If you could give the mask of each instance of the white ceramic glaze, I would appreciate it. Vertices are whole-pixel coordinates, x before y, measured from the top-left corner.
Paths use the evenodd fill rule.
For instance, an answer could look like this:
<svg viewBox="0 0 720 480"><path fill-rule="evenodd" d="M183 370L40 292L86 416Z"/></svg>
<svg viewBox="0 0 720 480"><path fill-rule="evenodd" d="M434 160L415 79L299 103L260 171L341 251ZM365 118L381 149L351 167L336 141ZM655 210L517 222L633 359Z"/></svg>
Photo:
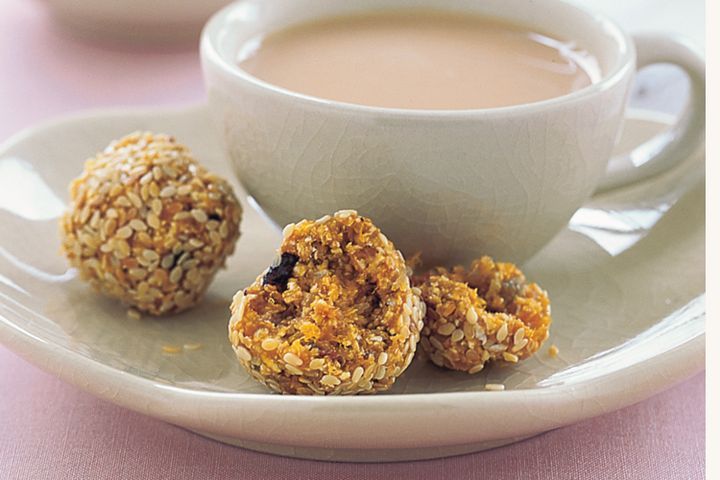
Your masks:
<svg viewBox="0 0 720 480"><path fill-rule="evenodd" d="M388 394L354 397L298 397L274 395L252 380L238 364L227 340L228 306L233 292L248 285L272 261L281 233L263 219L239 185L234 185L246 208L236 253L211 286L204 304L174 318L130 320L121 305L93 294L68 267L59 252L58 217L67 204L67 183L81 171L83 162L113 139L140 128L169 132L188 145L212 170L230 176L229 166L205 108L174 111L155 110L93 114L62 120L21 133L0 147L0 341L31 362L93 394L117 404L230 443L280 454L332 460L380 461L439 457L496 446L626 406L649 396L701 370L704 364L704 158L695 156L672 171L636 186L596 197L577 212L568 227L523 268L530 279L540 282L551 294L554 321L549 342L536 356L513 367L491 368L473 376L438 369L419 356ZM632 117L626 124L623 150L667 128L667 122ZM201 344L202 348L172 355L163 353L163 345ZM483 391L486 383L505 383L507 390L500 392ZM552 359L546 350L552 342L560 348L560 358Z"/></svg>
<svg viewBox="0 0 720 480"><path fill-rule="evenodd" d="M555 0L394 0L337 1L333 0L240 0L212 17L202 34L201 53L209 100L235 171L245 188L279 226L303 218L316 218L327 212L351 207L374 219L409 256L420 251L427 262L467 262L479 251L523 263L553 237L601 183L622 124L626 98L635 70L636 54L634 42L611 21L575 6ZM319 17L388 7L397 8L431 7L471 12L507 19L564 39L571 39L597 56L603 75L601 82L571 94L526 105L477 110L407 110L361 106L311 97L270 85L242 71L236 64L239 50L246 40L293 23ZM690 50L665 37L641 42L643 60L656 61L660 58L650 52L656 47L675 45L661 60L677 63L692 73L695 101L679 127L652 148L614 162L612 176L604 186L615 186L670 166L668 159L684 158L702 139L704 128L704 69L702 60ZM665 149L660 162L651 161ZM640 172L637 162L646 164Z"/></svg>

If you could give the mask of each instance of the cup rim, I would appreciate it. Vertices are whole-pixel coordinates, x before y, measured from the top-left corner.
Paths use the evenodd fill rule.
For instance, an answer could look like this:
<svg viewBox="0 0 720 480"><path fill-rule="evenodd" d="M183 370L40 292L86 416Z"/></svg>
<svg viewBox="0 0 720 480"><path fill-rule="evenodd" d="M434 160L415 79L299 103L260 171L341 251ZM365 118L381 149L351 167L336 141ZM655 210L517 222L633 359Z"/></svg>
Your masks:
<svg viewBox="0 0 720 480"><path fill-rule="evenodd" d="M593 18L605 32L607 36L615 38L619 42L621 55L615 67L594 83L570 93L534 102L487 108L447 109L415 109L366 105L323 98L294 91L271 83L254 76L226 59L216 48L217 35L226 21L236 9L241 8L245 0L238 0L216 12L205 25L202 31L200 42L200 53L203 64L213 65L219 68L223 74L246 82L257 88L303 104L317 107L343 110L358 114L366 114L396 117L439 117L486 116L536 112L568 102L574 102L608 90L624 77L630 69L635 68L636 58L635 47L630 35L615 22L608 17L591 9L585 8L565 0L544 0L552 3L561 4Z"/></svg>

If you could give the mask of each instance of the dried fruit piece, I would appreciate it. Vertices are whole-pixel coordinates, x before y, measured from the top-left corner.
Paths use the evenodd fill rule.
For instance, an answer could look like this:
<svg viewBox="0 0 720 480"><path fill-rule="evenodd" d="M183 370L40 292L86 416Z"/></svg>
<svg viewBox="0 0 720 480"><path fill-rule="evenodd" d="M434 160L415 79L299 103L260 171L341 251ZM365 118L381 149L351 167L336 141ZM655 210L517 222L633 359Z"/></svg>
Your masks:
<svg viewBox="0 0 720 480"><path fill-rule="evenodd" d="M289 253L282 253L276 263L270 267L263 277L263 285L275 285L281 292L286 290L289 278L292 274L293 269L298 260L296 255Z"/></svg>

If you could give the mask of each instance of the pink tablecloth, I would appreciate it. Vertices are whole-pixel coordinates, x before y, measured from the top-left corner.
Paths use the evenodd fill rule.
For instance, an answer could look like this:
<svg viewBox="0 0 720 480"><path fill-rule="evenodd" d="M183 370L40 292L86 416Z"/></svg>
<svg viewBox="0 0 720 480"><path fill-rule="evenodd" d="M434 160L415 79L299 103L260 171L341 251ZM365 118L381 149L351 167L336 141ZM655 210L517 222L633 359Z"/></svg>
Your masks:
<svg viewBox="0 0 720 480"><path fill-rule="evenodd" d="M375 465L322 463L275 457L226 446L101 401L38 370L0 346L0 479L86 479L125 478L129 479L238 478L392 478L595 479L643 479L648 478L694 480L705 477L705 375L699 375L666 392L630 408L549 433L508 447L455 458L414 463ZM45 118L82 109L121 105L155 105L198 102L204 97L196 49L169 51L141 51L113 47L97 47L73 39L53 27L40 4L22 0L6 0L0 3L0 140Z"/></svg>

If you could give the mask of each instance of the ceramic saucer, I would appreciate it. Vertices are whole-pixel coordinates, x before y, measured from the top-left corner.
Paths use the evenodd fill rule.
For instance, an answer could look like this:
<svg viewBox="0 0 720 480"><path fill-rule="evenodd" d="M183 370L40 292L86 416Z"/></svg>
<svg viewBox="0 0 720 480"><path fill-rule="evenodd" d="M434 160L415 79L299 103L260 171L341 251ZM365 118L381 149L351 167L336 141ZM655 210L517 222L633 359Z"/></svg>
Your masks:
<svg viewBox="0 0 720 480"><path fill-rule="evenodd" d="M704 364L705 278L704 157L692 157L675 170L638 185L593 198L544 250L523 267L528 277L550 291L554 320L550 340L536 356L513 367L491 367L476 376L443 371L419 357L388 394L352 397L300 397L273 395L245 374L236 361L227 340L228 305L234 291L249 284L272 260L280 237L279 230L268 223L236 184L245 204L241 239L227 269L219 274L202 305L175 318L130 320L121 305L94 295L68 267L60 253L57 219L67 204L67 183L81 171L83 162L113 139L143 129L172 133L213 170L232 178L205 108L196 107L179 110L148 110L93 113L46 124L19 134L0 147L0 341L36 365L101 398L231 444L284 455L332 460L379 461L431 458L471 452L503 444L627 406L648 397L701 370ZM621 150L667 127L666 118L636 113L627 120ZM505 391L484 391L485 383L504 383ZM561 351L556 359L547 354L550 343ZM167 354L167 345L178 347L181 353Z"/></svg>

